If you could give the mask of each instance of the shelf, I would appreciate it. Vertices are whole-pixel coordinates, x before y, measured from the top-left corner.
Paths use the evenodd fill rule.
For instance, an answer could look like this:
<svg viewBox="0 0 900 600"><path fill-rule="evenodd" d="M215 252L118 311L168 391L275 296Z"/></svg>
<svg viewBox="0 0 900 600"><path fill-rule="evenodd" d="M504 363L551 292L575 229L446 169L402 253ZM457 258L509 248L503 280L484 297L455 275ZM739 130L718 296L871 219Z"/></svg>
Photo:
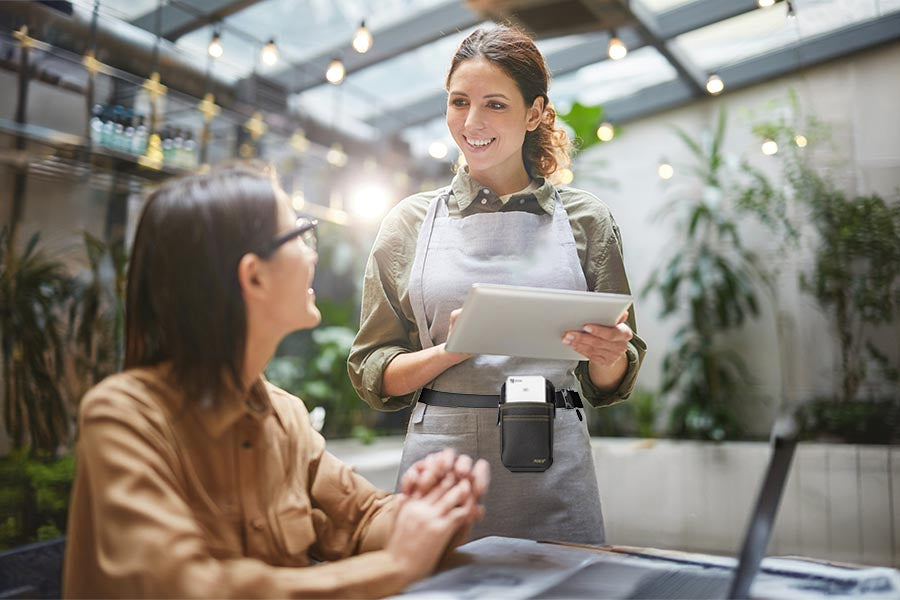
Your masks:
<svg viewBox="0 0 900 600"><path fill-rule="evenodd" d="M86 167L135 177L148 181L161 181L177 175L187 174L192 171L167 166L155 167L140 156L103 147L93 147L85 137L30 124L23 125L6 119L0 119L0 136L11 139L23 138L31 145L37 145L49 149L49 153L32 148L21 150L9 147L0 150L0 163L8 164L19 168L34 167L54 170L67 165L79 171Z"/></svg>

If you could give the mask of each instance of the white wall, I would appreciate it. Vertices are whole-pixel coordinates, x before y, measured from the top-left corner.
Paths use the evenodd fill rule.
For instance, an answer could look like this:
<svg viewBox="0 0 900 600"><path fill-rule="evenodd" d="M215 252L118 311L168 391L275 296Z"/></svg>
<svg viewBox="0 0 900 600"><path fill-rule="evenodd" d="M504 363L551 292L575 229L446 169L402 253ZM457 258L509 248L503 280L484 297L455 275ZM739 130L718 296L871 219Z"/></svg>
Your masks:
<svg viewBox="0 0 900 600"><path fill-rule="evenodd" d="M707 99L624 125L620 134L612 142L592 147L576 160L574 186L579 186L579 169L586 170L599 161L606 161L599 174L618 180L618 189L590 189L610 205L623 233L626 264L632 288L636 293L644 287L652 270L670 255L671 225L653 220L666 198L675 197L692 181L683 167L692 164L691 157L671 129L673 125L695 134L713 128L720 108L728 110L729 122L724 151L728 154L744 156L774 179L778 171L778 159L762 156L751 126L773 101L786 100L789 88L797 92L804 112L825 121L831 128L833 146L815 154L823 164L839 163L834 179L850 192L861 194L877 192L884 197L895 197L900 181L900 113L897 109L900 92L900 46L896 43L719 97ZM746 410L750 430L760 433L767 431L771 415L778 407L781 372L786 377L788 404L832 392L839 352L826 320L810 296L800 294L795 273L810 266L810 253L799 251L788 256L772 255L773 244L759 231L749 231L749 239L755 238L761 252L784 271L778 286L780 318L786 338L781 359L777 347L774 315L771 306L764 307L762 318L733 336L757 381L751 386L760 399ZM650 348L638 384L649 389L658 389L663 355L677 323L658 320L659 305L654 295L636 302L639 332ZM882 347L900 364L900 351L896 342L900 329L896 325L881 333ZM676 176L667 182L657 178L656 168L664 156L676 167Z"/></svg>

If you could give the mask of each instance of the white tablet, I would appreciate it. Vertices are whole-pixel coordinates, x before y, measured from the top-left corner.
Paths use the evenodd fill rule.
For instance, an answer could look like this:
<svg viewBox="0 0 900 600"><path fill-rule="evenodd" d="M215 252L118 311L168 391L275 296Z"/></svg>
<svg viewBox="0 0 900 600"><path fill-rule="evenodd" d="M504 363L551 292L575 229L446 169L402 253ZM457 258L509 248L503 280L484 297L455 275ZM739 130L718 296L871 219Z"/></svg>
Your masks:
<svg viewBox="0 0 900 600"><path fill-rule="evenodd" d="M633 297L629 295L475 283L472 285L446 345L448 351L475 354L489 354L548 359L584 360L584 357L562 342L564 331L581 329L584 324L591 323L613 326L633 302Z"/></svg>

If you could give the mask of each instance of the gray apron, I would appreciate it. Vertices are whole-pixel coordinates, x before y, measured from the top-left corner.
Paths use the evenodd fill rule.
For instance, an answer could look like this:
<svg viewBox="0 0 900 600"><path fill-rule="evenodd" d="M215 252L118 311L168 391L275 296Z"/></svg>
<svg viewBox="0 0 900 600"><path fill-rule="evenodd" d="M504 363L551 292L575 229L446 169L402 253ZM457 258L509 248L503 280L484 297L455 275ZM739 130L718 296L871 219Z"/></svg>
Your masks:
<svg viewBox="0 0 900 600"><path fill-rule="evenodd" d="M485 500L486 516L473 530L473 539L491 535L594 544L603 543L605 537L597 482L586 423L578 418L575 410L557 410L554 426L554 464L544 473L512 473L501 464L496 408L456 408L424 405L420 401L413 409L401 459L400 476L415 462L430 453L447 447L488 461L491 466L491 484ZM552 215L518 211L476 214L461 218L450 218L447 202L451 192L445 190L430 206L420 230L409 285L410 298L423 350L447 340L450 312L461 306L472 283L498 283L584 291L587 287L566 212L556 191ZM575 389L574 369L578 361L542 360L503 356L477 355L443 372L427 387L439 391L473 394L498 394L502 384L509 375L543 375L558 389Z"/></svg>

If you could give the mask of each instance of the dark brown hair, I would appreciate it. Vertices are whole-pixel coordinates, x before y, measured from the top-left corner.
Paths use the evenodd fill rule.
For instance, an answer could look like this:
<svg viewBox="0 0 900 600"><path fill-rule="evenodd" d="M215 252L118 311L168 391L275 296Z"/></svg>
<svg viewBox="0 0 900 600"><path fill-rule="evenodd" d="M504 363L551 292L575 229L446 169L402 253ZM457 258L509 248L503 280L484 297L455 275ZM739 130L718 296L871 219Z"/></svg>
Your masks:
<svg viewBox="0 0 900 600"><path fill-rule="evenodd" d="M556 113L547 96L550 80L550 74L543 57L529 36L515 28L502 25L492 29L477 29L463 40L453 58L446 82L448 89L453 73L463 61L475 58L483 58L498 66L515 81L527 107L531 107L536 98L543 97L545 106L540 125L533 131L526 132L522 153L525 168L530 174L548 177L558 170L569 165L569 151L571 143L565 130L555 127Z"/></svg>
<svg viewBox="0 0 900 600"><path fill-rule="evenodd" d="M169 360L172 364L175 380L193 402L214 402L225 389L241 389L247 328L244 302L237 274L238 262L248 252L260 253L276 235L278 214L278 188L273 173L259 164L241 163L215 169L207 174L182 177L165 183L150 194L142 211L130 259L126 297L125 368L155 365Z"/></svg>

